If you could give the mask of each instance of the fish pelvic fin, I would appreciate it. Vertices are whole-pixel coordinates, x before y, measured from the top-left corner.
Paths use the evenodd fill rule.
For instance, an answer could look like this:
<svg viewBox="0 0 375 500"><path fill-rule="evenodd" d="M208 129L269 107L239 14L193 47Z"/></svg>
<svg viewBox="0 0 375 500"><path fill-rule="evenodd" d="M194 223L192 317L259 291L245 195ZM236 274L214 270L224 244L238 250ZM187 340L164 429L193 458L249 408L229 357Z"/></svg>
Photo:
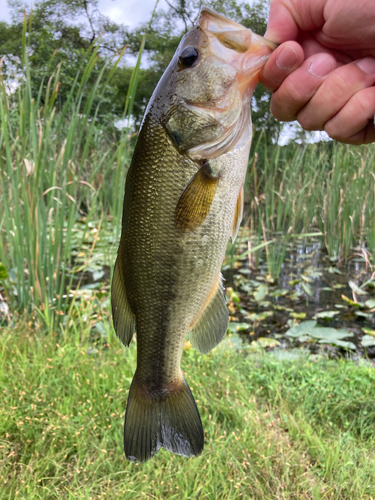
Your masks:
<svg viewBox="0 0 375 500"><path fill-rule="evenodd" d="M118 257L115 264L111 289L111 299L113 322L114 328L117 335L123 343L124 345L129 346L135 331L135 316L132 311L128 302L124 280L121 270L119 257Z"/></svg>
<svg viewBox="0 0 375 500"><path fill-rule="evenodd" d="M207 216L211 207L216 191L219 180L219 176L212 176L210 165L207 160L191 179L182 194L177 204L175 214L175 225L184 232L194 231L203 223Z"/></svg>
<svg viewBox="0 0 375 500"><path fill-rule="evenodd" d="M161 447L175 454L188 457L200 455L204 446L204 434L199 412L189 386L181 374L181 381L171 387L152 392L142 387L135 376L130 389L125 419L124 440L124 449L127 460L134 462L145 462L153 457Z"/></svg>
<svg viewBox="0 0 375 500"><path fill-rule="evenodd" d="M193 347L202 354L206 354L219 344L225 335L228 326L229 316L222 284L222 278L221 273L213 288L197 319L193 324L190 331L189 336L190 341Z"/></svg>
<svg viewBox="0 0 375 500"><path fill-rule="evenodd" d="M242 221L244 208L244 189L243 184L240 189L239 193L235 210L234 218L232 227L232 231L231 235L232 243L233 244L238 234L239 229L241 221Z"/></svg>

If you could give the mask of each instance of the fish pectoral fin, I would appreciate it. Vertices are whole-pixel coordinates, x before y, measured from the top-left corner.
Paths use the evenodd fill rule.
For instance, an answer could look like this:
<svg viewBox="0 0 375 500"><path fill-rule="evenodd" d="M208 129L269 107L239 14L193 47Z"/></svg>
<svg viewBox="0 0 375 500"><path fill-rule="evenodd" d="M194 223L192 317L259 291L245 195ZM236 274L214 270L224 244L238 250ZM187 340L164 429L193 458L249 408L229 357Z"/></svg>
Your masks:
<svg viewBox="0 0 375 500"><path fill-rule="evenodd" d="M161 388L158 392L150 393L147 387L140 385L135 375L130 389L125 419L124 438L124 449L127 460L134 462L144 462L148 460L162 447L171 452L186 457L199 455L203 451L204 441L204 434L199 412L189 386L181 375L180 381L174 383L172 387Z"/></svg>
<svg viewBox="0 0 375 500"><path fill-rule="evenodd" d="M117 335L123 343L124 345L129 346L135 331L135 316L130 307L126 294L126 290L123 276L120 269L119 258L118 256L115 264L111 289L111 299L113 322L114 328Z"/></svg>
<svg viewBox="0 0 375 500"><path fill-rule="evenodd" d="M206 161L189 182L182 194L178 202L175 213L175 225L183 231L186 232L195 230L203 223L207 216L211 207L216 191L219 180L219 175L213 177L209 163Z"/></svg>
<svg viewBox="0 0 375 500"><path fill-rule="evenodd" d="M243 217L244 203L244 186L242 185L240 189L235 210L234 218L232 227L232 231L231 235L232 243L233 244L238 234L239 228Z"/></svg>
<svg viewBox="0 0 375 500"><path fill-rule="evenodd" d="M220 275L207 300L202 311L195 322L192 326L189 335L190 342L194 348L202 354L206 354L219 344L225 335L228 326L229 316L222 284L222 276Z"/></svg>

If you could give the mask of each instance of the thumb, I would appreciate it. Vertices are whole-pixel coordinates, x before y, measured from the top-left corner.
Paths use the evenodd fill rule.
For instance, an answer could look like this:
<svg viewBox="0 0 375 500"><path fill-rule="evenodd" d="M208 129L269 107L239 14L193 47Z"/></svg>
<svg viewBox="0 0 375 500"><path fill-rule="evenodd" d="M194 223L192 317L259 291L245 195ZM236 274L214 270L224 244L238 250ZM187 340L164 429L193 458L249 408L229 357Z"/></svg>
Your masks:
<svg viewBox="0 0 375 500"><path fill-rule="evenodd" d="M310 31L322 27L325 23L323 12L327 0L271 0L268 27L265 37L277 43L282 43L291 40L297 40L299 36L302 32Z"/></svg>

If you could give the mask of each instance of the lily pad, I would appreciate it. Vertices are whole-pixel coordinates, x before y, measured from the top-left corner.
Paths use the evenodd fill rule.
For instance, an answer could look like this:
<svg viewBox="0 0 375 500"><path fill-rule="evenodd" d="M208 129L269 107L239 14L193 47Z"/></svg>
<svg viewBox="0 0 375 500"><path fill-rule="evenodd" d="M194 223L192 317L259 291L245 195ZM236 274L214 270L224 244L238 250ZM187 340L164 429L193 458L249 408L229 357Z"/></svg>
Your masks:
<svg viewBox="0 0 375 500"><path fill-rule="evenodd" d="M339 313L339 311L322 311L315 314L314 319L319 319L319 318L323 319L328 320L335 318Z"/></svg>
<svg viewBox="0 0 375 500"><path fill-rule="evenodd" d="M257 313L248 314L245 318L253 322L258 322L262 321L266 319L274 314L273 311L266 311L262 312L257 314Z"/></svg>
<svg viewBox="0 0 375 500"><path fill-rule="evenodd" d="M337 346L354 350L356 350L356 346L354 343L346 341L342 341L342 340L341 340L338 339L327 342L329 341L320 340L319 343L322 344L331 344Z"/></svg>
<svg viewBox="0 0 375 500"><path fill-rule="evenodd" d="M243 332L251 329L252 327L253 326L247 323L230 322L228 325L228 330L231 332Z"/></svg>
<svg viewBox="0 0 375 500"><path fill-rule="evenodd" d="M103 270L98 270L93 272L93 280L96 281L97 281L104 277L105 273L105 271Z"/></svg>
<svg viewBox="0 0 375 500"><path fill-rule="evenodd" d="M299 325L294 326L287 331L285 335L298 339L300 342L304 342L314 340L322 344L330 344L346 348L356 349L356 345L351 342L345 341L341 339L353 336L353 334L344 329L337 329L317 326L317 321L309 320L300 323Z"/></svg>
<svg viewBox="0 0 375 500"><path fill-rule="evenodd" d="M355 311L355 315L362 318L362 317L366 319L370 319L372 316L372 314L370 313L365 313L361 311Z"/></svg>
<svg viewBox="0 0 375 500"><path fill-rule="evenodd" d="M254 293L254 299L258 302L262 301L267 294L268 293L268 289L267 285L263 284L260 284L257 289Z"/></svg>
<svg viewBox="0 0 375 500"><path fill-rule="evenodd" d="M365 335L362 339L361 341L361 345L365 347L371 347L375 346L375 340L374 336L369 335Z"/></svg>
<svg viewBox="0 0 375 500"><path fill-rule="evenodd" d="M287 331L285 335L296 338L300 337L300 336L308 334L317 324L317 322L313 320L309 320L301 322L297 325L294 326Z"/></svg>
<svg viewBox="0 0 375 500"><path fill-rule="evenodd" d="M269 294L270 297L279 297L284 296L288 294L288 290L286 289L278 289L271 291Z"/></svg>
<svg viewBox="0 0 375 500"><path fill-rule="evenodd" d="M310 331L308 334L316 339L320 339L324 341L330 342L343 339L344 338L353 336L353 334L344 329L336 329L329 327L316 327Z"/></svg>

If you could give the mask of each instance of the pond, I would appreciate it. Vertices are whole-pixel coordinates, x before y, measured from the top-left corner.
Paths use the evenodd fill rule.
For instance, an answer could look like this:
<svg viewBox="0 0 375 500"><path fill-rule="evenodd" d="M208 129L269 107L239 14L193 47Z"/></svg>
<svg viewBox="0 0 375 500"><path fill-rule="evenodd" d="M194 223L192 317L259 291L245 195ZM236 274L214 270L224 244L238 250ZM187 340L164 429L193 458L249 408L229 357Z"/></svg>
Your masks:
<svg viewBox="0 0 375 500"><path fill-rule="evenodd" d="M263 251L255 270L253 256L235 262L235 269L224 267L223 272L226 282L226 290L230 315L230 330L240 335L242 340L254 346L275 347L282 349L304 346L314 353L325 351L330 356L352 354L375 359L375 276L372 272L366 249L361 247L356 248L347 263L332 262L323 248L321 238L311 238L300 242L288 243L284 249L279 246L279 251L283 253L276 278L270 277L270 255Z"/></svg>

